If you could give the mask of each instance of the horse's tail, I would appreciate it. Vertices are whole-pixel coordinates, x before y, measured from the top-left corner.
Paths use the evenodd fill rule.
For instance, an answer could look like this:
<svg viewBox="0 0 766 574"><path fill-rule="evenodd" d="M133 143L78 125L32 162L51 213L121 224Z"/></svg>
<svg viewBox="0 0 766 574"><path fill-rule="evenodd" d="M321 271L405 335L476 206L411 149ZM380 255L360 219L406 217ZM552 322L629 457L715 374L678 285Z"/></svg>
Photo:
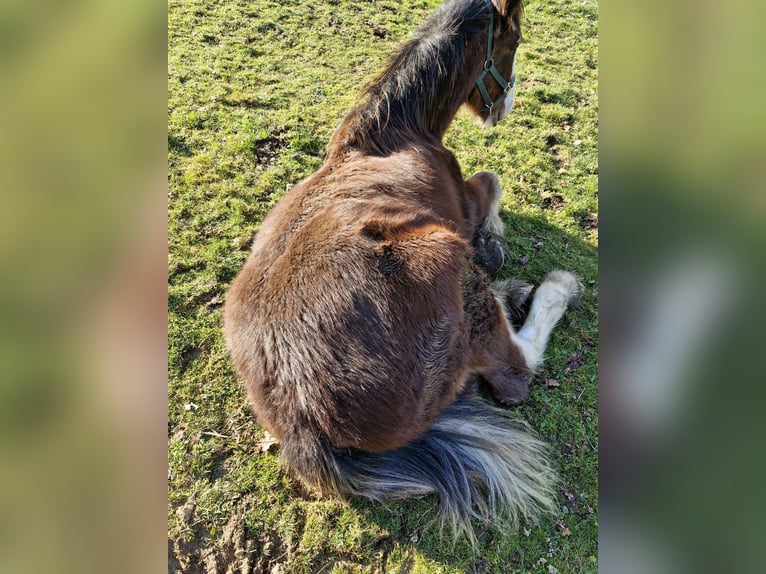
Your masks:
<svg viewBox="0 0 766 574"><path fill-rule="evenodd" d="M494 407L474 396L462 395L450 406L424 435L398 449L381 453L364 453L327 448L315 434L296 428L286 437L281 450L283 459L310 484L335 494L360 496L377 501L418 497L433 493L439 496L438 518L441 526L449 526L455 536L463 532L471 542L475 540L471 521L517 526L519 519L535 521L538 516L554 509L554 473L545 457L546 445L529 434L525 425L511 418L506 411Z"/></svg>

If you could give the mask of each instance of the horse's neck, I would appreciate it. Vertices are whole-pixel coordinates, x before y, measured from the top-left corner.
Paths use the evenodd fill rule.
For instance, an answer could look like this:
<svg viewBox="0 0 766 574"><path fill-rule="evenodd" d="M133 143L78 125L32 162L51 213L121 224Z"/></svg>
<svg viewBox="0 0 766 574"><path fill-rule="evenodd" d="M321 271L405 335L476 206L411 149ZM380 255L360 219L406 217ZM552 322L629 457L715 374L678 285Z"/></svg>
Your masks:
<svg viewBox="0 0 766 574"><path fill-rule="evenodd" d="M480 51L466 47L461 61L446 73L436 74L434 68L438 63L425 58L413 50L408 53L404 51L392 61L399 63L382 74L378 82L369 89L368 101L354 109L344 118L330 142L329 156L339 155L353 149L375 155L385 155L424 140L440 144L457 111L464 102L473 86L474 69L481 66L484 56ZM455 48L444 40L439 49L446 51ZM423 80L433 77L433 81Z"/></svg>

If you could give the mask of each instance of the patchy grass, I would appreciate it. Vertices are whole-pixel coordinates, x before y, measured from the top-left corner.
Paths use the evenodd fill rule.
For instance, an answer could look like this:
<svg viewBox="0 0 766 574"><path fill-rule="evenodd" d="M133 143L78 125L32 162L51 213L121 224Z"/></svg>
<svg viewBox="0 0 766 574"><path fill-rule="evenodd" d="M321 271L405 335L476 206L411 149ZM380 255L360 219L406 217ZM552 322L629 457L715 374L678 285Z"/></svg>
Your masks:
<svg viewBox="0 0 766 574"><path fill-rule="evenodd" d="M480 130L461 113L446 136L446 143L456 154L466 175L485 168L498 172L505 191L501 205L513 258L504 273L536 283L552 268L568 268L583 277L587 290L580 308L567 314L551 340L546 361L521 412L552 446L552 456L561 476L559 515L541 526L517 533L482 532L475 553L462 542L452 545L428 527L434 498L380 506L359 501L349 505L313 498L279 468L276 453L268 449L226 356L221 331L221 306L227 286L243 264L252 237L264 215L290 186L321 166L324 147L339 120L354 103L360 88L383 64L388 55L439 3L435 0L404 2L389 0L308 2L169 0L169 80L168 150L169 172L169 567L180 572L226 572L225 563L245 572L596 572L597 530L597 69L597 1L529 0L517 66L519 78L515 111L494 130Z"/></svg>

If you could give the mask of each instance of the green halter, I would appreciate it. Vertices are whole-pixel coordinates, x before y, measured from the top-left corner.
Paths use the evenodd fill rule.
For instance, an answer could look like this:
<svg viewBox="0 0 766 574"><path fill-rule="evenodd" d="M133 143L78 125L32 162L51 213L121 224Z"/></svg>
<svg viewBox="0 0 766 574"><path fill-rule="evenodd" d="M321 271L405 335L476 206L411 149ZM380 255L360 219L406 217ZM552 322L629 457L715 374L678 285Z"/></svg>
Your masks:
<svg viewBox="0 0 766 574"><path fill-rule="evenodd" d="M515 83L515 77L512 72L510 81L506 81L496 68L492 58L494 27L494 8L490 0L486 0L487 6L490 12L490 20L487 47L487 53L483 69L476 82L476 86L484 101L486 108L491 112L493 108L503 100L514 89ZM485 85L484 80L488 73L492 76L503 91L496 100L492 100Z"/></svg>

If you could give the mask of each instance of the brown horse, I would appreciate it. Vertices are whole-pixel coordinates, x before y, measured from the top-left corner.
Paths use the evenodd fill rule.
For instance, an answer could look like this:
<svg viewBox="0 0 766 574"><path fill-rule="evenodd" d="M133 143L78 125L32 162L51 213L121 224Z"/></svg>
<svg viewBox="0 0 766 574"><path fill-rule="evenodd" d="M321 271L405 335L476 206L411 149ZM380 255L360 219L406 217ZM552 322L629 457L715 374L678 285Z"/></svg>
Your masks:
<svg viewBox="0 0 766 574"><path fill-rule="evenodd" d="M504 304L524 302L532 287L520 282L490 283L489 275L497 271L502 225L497 211L501 190L496 175L483 171L465 181L455 157L441 141L459 107L465 103L483 125L494 126L511 108L515 78L513 62L520 38L521 0L448 0L417 32L366 90L365 101L342 120L329 144L326 163L314 174L291 189L264 220L247 263L230 288L225 306L225 334L235 368L245 384L258 419L281 442L281 459L309 486L328 493L386 500L437 493L442 522L473 539L472 518L493 522L532 518L553 507L552 472L544 456L545 446L500 409L474 396L468 378L482 376L500 403L516 403L527 397L530 374L541 364L547 337L581 287L573 274L552 271L538 288L523 326L515 332Z"/></svg>

